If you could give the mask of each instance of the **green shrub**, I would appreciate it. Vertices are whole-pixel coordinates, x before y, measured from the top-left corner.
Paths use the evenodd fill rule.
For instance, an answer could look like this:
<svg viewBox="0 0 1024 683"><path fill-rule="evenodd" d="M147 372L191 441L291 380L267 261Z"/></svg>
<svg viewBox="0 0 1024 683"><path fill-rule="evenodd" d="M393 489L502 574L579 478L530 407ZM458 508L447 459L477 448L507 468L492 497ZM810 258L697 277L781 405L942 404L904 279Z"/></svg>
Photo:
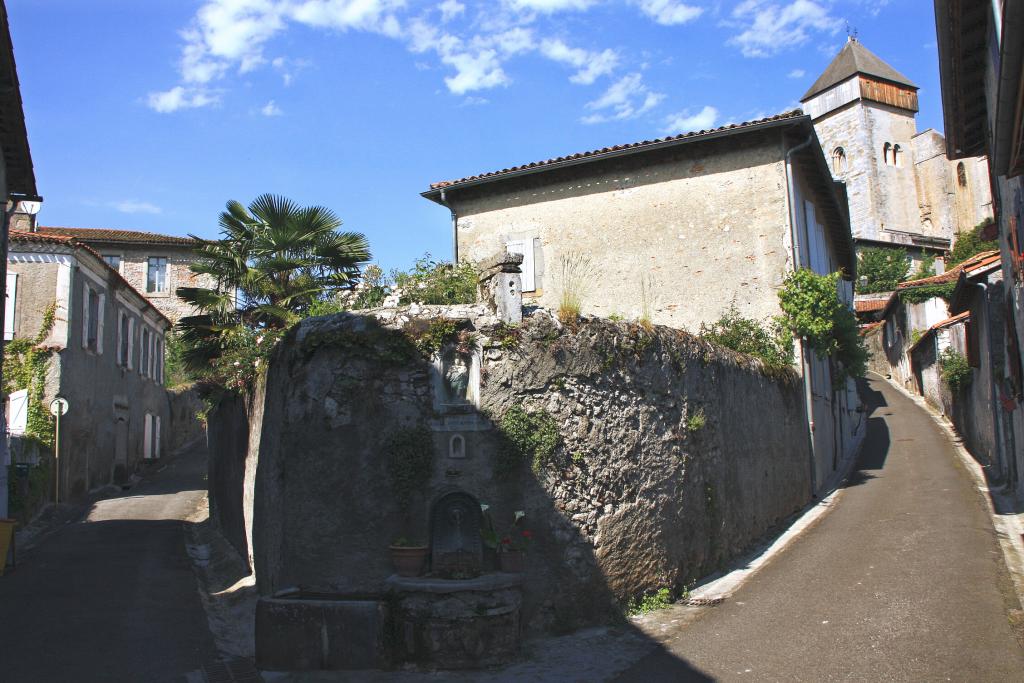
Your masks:
<svg viewBox="0 0 1024 683"><path fill-rule="evenodd" d="M972 380L972 370L966 358L956 349L949 347L939 355L939 361L942 379L954 393L958 393L967 388Z"/></svg>
<svg viewBox="0 0 1024 683"><path fill-rule="evenodd" d="M696 432L702 429L706 426L706 417L703 408L699 408L696 412L689 416L686 421L686 427L689 432Z"/></svg>
<svg viewBox="0 0 1024 683"><path fill-rule="evenodd" d="M925 254L916 271L910 276L909 280L917 280L935 276L936 274L934 266L935 260L934 256Z"/></svg>
<svg viewBox="0 0 1024 683"><path fill-rule="evenodd" d="M908 304L913 304L922 303L932 298L939 297L948 301L952 295L956 286L956 281L952 282L923 285L898 290L898 295L901 301Z"/></svg>
<svg viewBox="0 0 1024 683"><path fill-rule="evenodd" d="M886 248L867 248L862 250L859 256L857 270L858 281L857 288L858 293L869 293L891 291L895 289L897 284L905 280L910 267L910 261L905 250L900 248Z"/></svg>
<svg viewBox="0 0 1024 683"><path fill-rule="evenodd" d="M646 594L638 600L634 599L629 602L627 606L627 614L631 616L640 615L670 607L673 603L671 590L668 588L660 588L656 592Z"/></svg>
<svg viewBox="0 0 1024 683"><path fill-rule="evenodd" d="M992 223L992 219L987 219L970 230L957 233L954 242L947 264L947 269L954 266L979 253L999 249L998 241L985 241L981 239L980 233Z"/></svg>
<svg viewBox="0 0 1024 683"><path fill-rule="evenodd" d="M388 473L393 493L398 504L404 510L408 508L416 491L424 488L430 479L435 452L432 433L426 426L399 430L387 441L384 447L388 460Z"/></svg>
<svg viewBox="0 0 1024 683"><path fill-rule="evenodd" d="M524 461L530 461L534 472L540 472L550 459L561 442L557 424L553 417L546 413L529 413L519 404L509 409L500 419L498 427L503 442L497 452L496 471L501 476L506 476Z"/></svg>
<svg viewBox="0 0 1024 683"><path fill-rule="evenodd" d="M427 253L423 258L417 259L411 271L393 273L394 286L401 291L400 304L405 305L415 303L433 305L471 304L476 301L478 275L474 266L465 260L455 265L448 262L433 261Z"/></svg>
<svg viewBox="0 0 1024 683"><path fill-rule="evenodd" d="M806 339L819 358L830 356L841 364L840 372L836 377L836 384L841 385L849 377L861 377L866 373L868 352L859 333L855 314L840 299L837 289L841 274L837 272L827 275L819 275L805 268L787 274L778 298L784 313L778 321L793 333Z"/></svg>
<svg viewBox="0 0 1024 683"><path fill-rule="evenodd" d="M732 304L728 310L714 323L710 325L702 324L699 332L700 336L711 342L738 352L754 356L763 361L765 365L771 368L781 368L790 366L793 362L793 350L792 337L784 327L777 321L762 323L754 319L742 317L736 306Z"/></svg>

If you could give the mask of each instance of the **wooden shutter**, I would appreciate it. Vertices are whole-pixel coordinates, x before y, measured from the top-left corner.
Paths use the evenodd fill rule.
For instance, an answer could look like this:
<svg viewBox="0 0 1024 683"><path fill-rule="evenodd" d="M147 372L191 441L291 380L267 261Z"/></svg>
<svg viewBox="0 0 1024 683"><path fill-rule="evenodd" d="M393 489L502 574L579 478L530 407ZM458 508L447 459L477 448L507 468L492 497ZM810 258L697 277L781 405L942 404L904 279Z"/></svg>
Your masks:
<svg viewBox="0 0 1024 683"><path fill-rule="evenodd" d="M135 344L134 343L135 327L133 318L129 317L128 332L128 345L127 360L126 364L128 369L133 369L134 365L133 358L134 348Z"/></svg>
<svg viewBox="0 0 1024 683"><path fill-rule="evenodd" d="M89 295L90 289L88 284L83 284L83 313L82 336L82 348L88 348L89 344Z"/></svg>
<svg viewBox="0 0 1024 683"><path fill-rule="evenodd" d="M160 451L161 438L160 440L161 430L161 420L160 416L154 416L153 443L153 457L159 459L161 454Z"/></svg>
<svg viewBox="0 0 1024 683"><path fill-rule="evenodd" d="M104 323L105 319L105 295L103 294L98 295L97 318L96 350L98 354L103 354L103 349Z"/></svg>
<svg viewBox="0 0 1024 683"><path fill-rule="evenodd" d="M510 241L506 244L507 253L522 254L524 258L521 268L522 291L529 292L536 290L534 261L534 257L533 238Z"/></svg>

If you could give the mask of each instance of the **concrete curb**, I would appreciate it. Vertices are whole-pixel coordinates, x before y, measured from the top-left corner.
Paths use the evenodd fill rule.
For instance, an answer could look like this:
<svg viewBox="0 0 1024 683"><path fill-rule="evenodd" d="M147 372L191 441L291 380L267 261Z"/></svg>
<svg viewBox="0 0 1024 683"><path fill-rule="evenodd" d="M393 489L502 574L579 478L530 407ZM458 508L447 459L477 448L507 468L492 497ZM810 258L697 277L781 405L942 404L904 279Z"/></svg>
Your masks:
<svg viewBox="0 0 1024 683"><path fill-rule="evenodd" d="M992 490L981 466L963 444L962 440L949 420L921 397L913 394L897 383L875 372L870 373L885 381L923 409L946 435L959 459L971 477L990 516L1020 605L1024 607L1024 513L1016 513L1014 509L1024 509L1024 501L1013 495Z"/></svg>

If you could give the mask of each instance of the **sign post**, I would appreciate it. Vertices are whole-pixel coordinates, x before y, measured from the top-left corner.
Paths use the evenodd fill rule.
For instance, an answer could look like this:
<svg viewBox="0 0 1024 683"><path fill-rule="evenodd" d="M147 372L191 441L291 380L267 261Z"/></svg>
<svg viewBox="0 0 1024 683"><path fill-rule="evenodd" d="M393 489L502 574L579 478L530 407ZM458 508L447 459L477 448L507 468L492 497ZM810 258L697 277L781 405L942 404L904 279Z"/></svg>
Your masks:
<svg viewBox="0 0 1024 683"><path fill-rule="evenodd" d="M58 396L51 401L49 408L51 413L55 418L54 449L55 481L55 487L54 502L59 504L60 500L61 477L60 454L60 429L62 416L68 412L69 406L67 399Z"/></svg>

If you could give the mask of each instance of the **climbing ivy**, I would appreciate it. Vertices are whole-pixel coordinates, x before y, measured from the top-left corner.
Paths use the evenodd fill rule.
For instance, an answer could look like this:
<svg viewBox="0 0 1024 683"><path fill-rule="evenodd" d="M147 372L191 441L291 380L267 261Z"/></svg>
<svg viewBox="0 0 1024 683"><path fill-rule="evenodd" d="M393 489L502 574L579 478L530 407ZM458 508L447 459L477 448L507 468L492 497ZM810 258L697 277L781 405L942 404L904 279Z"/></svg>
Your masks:
<svg viewBox="0 0 1024 683"><path fill-rule="evenodd" d="M904 289L898 290L898 294L901 300L907 304L913 304L922 303L935 297L940 297L948 301L952 295L957 283L955 281L950 283L943 283L917 286Z"/></svg>
<svg viewBox="0 0 1024 683"><path fill-rule="evenodd" d="M385 445L388 461L388 472L395 499L403 510L408 508L416 491L424 489L431 475L435 452L432 432L424 426L399 430L394 433Z"/></svg>
<svg viewBox="0 0 1024 683"><path fill-rule="evenodd" d="M548 413L529 413L519 404L509 409L501 418L497 426L502 438L502 443L496 453L496 471L499 476L506 476L523 461L530 461L533 471L537 474L546 465L560 443L560 437L556 420Z"/></svg>
<svg viewBox="0 0 1024 683"><path fill-rule="evenodd" d="M4 347L4 366L3 389L5 395L24 389L28 389L27 422L25 436L35 440L48 447L52 447L52 417L44 404L46 377L52 350L41 346L50 334L55 322L56 304L54 301L45 309L40 330L34 338L19 338L6 343Z"/></svg>
<svg viewBox="0 0 1024 683"><path fill-rule="evenodd" d="M827 275L819 275L808 269L802 268L787 275L778 296L784 315L779 319L782 324L798 336L805 338L820 358L831 356L842 365L836 380L837 385L843 384L849 376L860 377L866 373L868 352L858 331L855 315L841 300L838 293L838 283L842 273L837 272Z"/></svg>

